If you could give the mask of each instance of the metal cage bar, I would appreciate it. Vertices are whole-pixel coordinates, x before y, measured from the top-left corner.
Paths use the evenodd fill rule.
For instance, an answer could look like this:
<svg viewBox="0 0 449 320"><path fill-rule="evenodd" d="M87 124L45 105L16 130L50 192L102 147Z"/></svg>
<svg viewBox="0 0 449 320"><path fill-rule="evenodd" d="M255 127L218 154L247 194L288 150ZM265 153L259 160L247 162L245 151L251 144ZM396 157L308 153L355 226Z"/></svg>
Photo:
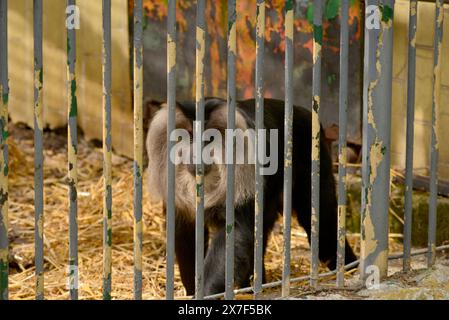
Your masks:
<svg viewBox="0 0 449 320"><path fill-rule="evenodd" d="M282 285L282 297L287 297L290 292L290 265L291 233L292 197L292 172L293 150L293 78L294 56L294 0L287 0L285 4L285 93L284 135L284 173L283 196L283 262Z"/></svg>
<svg viewBox="0 0 449 320"><path fill-rule="evenodd" d="M205 101L204 98L204 78L205 56L206 49L205 34L206 23L205 22L205 0L197 0L196 35L196 120L194 128L195 153L196 175L196 239L195 266L195 299L203 299L204 295L204 248L205 244L204 233L204 166L202 155L203 145L203 141L202 137L204 130L205 113L204 106Z"/></svg>
<svg viewBox="0 0 449 320"><path fill-rule="evenodd" d="M175 128L176 89L176 0L168 0L168 7L167 32L167 95L168 113L167 142L168 150L172 150L174 143L170 140L170 135ZM175 165L171 160L167 151L167 193L166 224L166 297L169 300L174 299L174 265L175 259L174 257L175 245Z"/></svg>
<svg viewBox="0 0 449 320"><path fill-rule="evenodd" d="M111 45L111 0L103 0L103 62L102 66L103 70L103 178L104 188L103 211L103 300L111 300L112 272L112 153L111 120L111 78L112 74Z"/></svg>
<svg viewBox="0 0 449 320"><path fill-rule="evenodd" d="M259 137L259 133L264 127L264 73L263 69L264 61L265 33L265 0L257 0L256 15L256 49L255 82L255 92L256 114L255 125L256 129L255 140L255 202L255 225L254 256L254 295L256 299L262 291L263 271L263 253L264 249L263 236L263 221L264 199L264 190L263 177L260 172L261 168L260 164Z"/></svg>
<svg viewBox="0 0 449 320"><path fill-rule="evenodd" d="M143 189L142 185L143 165L143 86L143 7L142 0L134 0L134 26L133 30L134 34L134 55L133 87L134 93L134 150L133 175L134 177L134 300L142 300L142 259L143 237L142 206L142 195Z"/></svg>
<svg viewBox="0 0 449 320"><path fill-rule="evenodd" d="M68 122L68 159L69 211L69 283L70 297L73 301L78 299L78 232L77 209L77 120L77 97L76 93L77 87L75 70L76 56L76 31L73 26L67 26L67 68ZM67 7L74 7L76 4L76 0L67 0ZM70 11L66 11L67 16Z"/></svg>
<svg viewBox="0 0 449 320"><path fill-rule="evenodd" d="M348 28L349 22L348 18L349 12L349 0L342 0L340 11L340 68L339 91L339 122L338 165L338 230L337 235L338 239L337 244L337 273L336 284L339 288L344 286L344 276L346 233L346 195L347 153L347 129L348 107L348 59L349 43Z"/></svg>
<svg viewBox="0 0 449 320"><path fill-rule="evenodd" d="M0 300L8 300L9 295L8 286L9 262L8 263L9 250L8 227L9 227L8 212L8 175L9 169L7 137L8 139L8 101L9 97L8 74L8 55L7 36L8 32L7 27L7 13L8 9L6 0L0 0L0 89L0 176Z"/></svg>
<svg viewBox="0 0 449 320"><path fill-rule="evenodd" d="M42 0L34 0L33 5L33 17L34 29L33 27L34 39L34 187L35 197L34 201L35 211L35 265L36 287L36 300L44 300L44 225L43 204L44 200L43 189L43 103L42 95L43 81L43 69L42 30L42 26L43 4Z"/></svg>
<svg viewBox="0 0 449 320"><path fill-rule="evenodd" d="M416 49L415 45L416 39L417 17L417 0L411 0L409 6L408 55L408 71L407 94L407 118L406 141L406 170L405 175L406 183L404 199L405 210L404 215L404 249L403 270L406 271L410 270L411 239L412 235L412 206L413 184L413 158L414 136L415 91L416 54Z"/></svg>
<svg viewBox="0 0 449 320"><path fill-rule="evenodd" d="M444 0L436 0L435 4L434 43L434 56L433 79L432 110L432 124L431 143L430 166L430 188L429 207L428 230L428 251L427 262L429 267L433 266L435 262L435 258L437 214L438 179L439 142L438 140L439 122L440 98L441 61L443 28L444 11L443 6Z"/></svg>
<svg viewBox="0 0 449 320"><path fill-rule="evenodd" d="M312 136L311 173L311 202L312 206L311 219L311 274L310 283L312 287L316 287L318 283L319 251L319 215L320 193L320 143L321 139L320 134L320 121L319 117L321 89L321 54L323 32L322 27L322 12L323 2L320 0L314 0L313 5L314 10L313 17L313 58L312 111Z"/></svg>
<svg viewBox="0 0 449 320"><path fill-rule="evenodd" d="M371 26L370 15L366 13L365 22L365 42L363 104L362 190L361 223L361 268L360 272L362 279L373 272L373 268L377 268L382 279L387 275L388 263L388 218L389 200L390 166L391 99L392 73L393 25L394 0L367 0L366 5L376 9L371 13L379 16L379 26Z"/></svg>
<svg viewBox="0 0 449 320"><path fill-rule="evenodd" d="M226 141L227 184L226 203L226 250L225 285L226 294L225 299L229 300L234 298L234 234L235 230L234 207L234 187L235 173L233 148L235 143L234 135L229 142L227 136ZM228 22L227 71L227 106L228 110L227 123L227 129L235 129L236 97L236 86L235 82L236 76L236 57L237 53L236 34L236 0L228 0Z"/></svg>

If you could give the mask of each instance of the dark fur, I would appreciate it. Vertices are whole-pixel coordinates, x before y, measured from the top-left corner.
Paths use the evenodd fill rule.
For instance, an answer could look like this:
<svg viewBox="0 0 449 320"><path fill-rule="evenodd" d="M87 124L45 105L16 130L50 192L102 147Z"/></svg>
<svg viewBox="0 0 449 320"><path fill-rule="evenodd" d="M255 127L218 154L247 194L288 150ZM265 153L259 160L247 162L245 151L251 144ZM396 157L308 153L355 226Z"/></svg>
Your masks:
<svg viewBox="0 0 449 320"><path fill-rule="evenodd" d="M292 206L299 223L305 230L310 240L311 224L311 113L306 109L299 107L294 107L293 144L293 189ZM331 269L335 269L336 265L337 231L337 212L336 191L330 152L322 139L321 147L320 198L320 219L319 258ZM284 112L284 101L265 99L265 129L279 129L278 153L278 172L271 176L264 176L264 251L270 233L279 215L282 211L283 169L284 160L283 156L284 148L283 138ZM204 278L206 295L223 292L225 288L225 203L209 209L205 212L206 236L205 273ZM235 207L235 282L237 286L242 287L249 286L253 270L254 246L254 199L249 199L245 204ZM195 260L195 226L194 221L183 219L184 213L177 212L176 227L176 241L175 250L181 273L182 281L189 295L194 294L195 286L194 280ZM255 109L255 100L247 100L238 102L237 109L244 116L249 127L254 129ZM223 100L214 98L208 98L205 105L206 123L211 110L227 102ZM188 118L194 120L195 114L194 103L180 103L178 106ZM346 240L346 264L355 261L356 257ZM325 137L322 130L321 135Z"/></svg>

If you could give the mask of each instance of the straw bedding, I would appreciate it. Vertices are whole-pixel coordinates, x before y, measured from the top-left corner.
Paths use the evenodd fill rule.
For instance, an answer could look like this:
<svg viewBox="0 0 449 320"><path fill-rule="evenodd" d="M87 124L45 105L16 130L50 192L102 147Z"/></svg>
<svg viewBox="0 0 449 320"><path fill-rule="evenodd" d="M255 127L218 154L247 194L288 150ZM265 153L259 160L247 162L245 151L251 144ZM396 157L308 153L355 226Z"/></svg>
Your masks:
<svg viewBox="0 0 449 320"><path fill-rule="evenodd" d="M33 131L21 125L11 125L9 142L10 152L10 199L9 206L10 228L9 232L11 245L10 299L35 299L34 258L34 205L33 178L34 166ZM50 131L44 133L44 190L45 295L46 299L68 299L67 273L68 245L68 223L66 133ZM89 142L80 137L78 152L78 171L79 177L78 194L79 250L79 299L102 299L102 210L103 206L102 157L101 145ZM132 160L113 155L113 241L112 298L117 299L133 299L133 187ZM143 280L143 299L160 299L164 297L165 283L165 223L164 214L160 203L151 203L145 190L143 204L144 219ZM292 250L291 265L292 277L306 275L310 268L308 246L304 231L294 222L292 233ZM282 227L279 220L270 241L266 256L267 280L273 281L281 279L282 259ZM175 266L175 290L177 298L187 298ZM351 237L350 241L358 252L358 237Z"/></svg>

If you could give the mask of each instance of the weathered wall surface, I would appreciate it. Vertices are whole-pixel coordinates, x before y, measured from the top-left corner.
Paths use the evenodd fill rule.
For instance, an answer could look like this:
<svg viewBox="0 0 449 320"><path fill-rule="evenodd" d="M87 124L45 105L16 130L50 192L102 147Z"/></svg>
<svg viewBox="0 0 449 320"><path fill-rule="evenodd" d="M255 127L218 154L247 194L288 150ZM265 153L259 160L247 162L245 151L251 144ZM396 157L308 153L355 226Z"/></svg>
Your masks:
<svg viewBox="0 0 449 320"><path fill-rule="evenodd" d="M428 176L430 161L431 123L433 68L433 51L435 4L428 2L419 2L418 9L418 19L416 45L416 81L414 166L416 173ZM405 165L406 121L407 97L407 61L408 39L408 23L409 1L405 0L397 0L395 9L393 78L392 140L392 166L398 169L403 169ZM442 179L449 180L449 144L445 140L449 135L449 7L447 3L444 7L444 17L442 55L442 70L441 83L437 84L441 89L441 107L439 111L440 127L440 149L439 174Z"/></svg>
<svg viewBox="0 0 449 320"><path fill-rule="evenodd" d="M101 138L102 132L102 1L78 0L77 4L80 9L80 28L77 32L77 73L78 123L87 138ZM8 15L8 38L10 93L10 102L9 106L11 119L15 122L23 122L31 126L33 125L33 2L29 0L9 1ZM67 122L66 56L65 1L57 0L45 0L44 5L43 29L44 39L44 83L43 92L44 118L46 127L53 128L64 126ZM114 134L113 143L114 148L123 154L132 155L132 114L129 54L128 3L123 0L112 0L112 63L113 67L112 81L113 129Z"/></svg>
<svg viewBox="0 0 449 320"><path fill-rule="evenodd" d="M81 13L81 27L77 32L77 61L79 124L88 138L101 138L102 105L101 52L102 42L101 1L77 0ZM10 112L12 121L33 125L33 2L28 0L9 1L9 20ZM65 0L45 0L44 6L44 115L46 126L52 128L64 126L67 118L66 67ZM125 0L112 0L113 53L113 144L115 152L132 157L132 91L129 42L129 3ZM414 167L418 174L428 174L432 96L434 13L434 3L419 2L418 26L416 43L417 53L415 139ZM403 170L405 163L408 13L408 0L397 0L395 9L393 79L392 140L392 167ZM161 0L145 0L148 18L144 36L145 58L145 97L163 101L166 93L165 32L165 2ZM209 49L206 68L207 94L225 96L226 82L220 81L225 79L226 47L224 31L225 25L225 5L207 7ZM323 54L323 120L328 125L337 122L338 76L338 19L328 12L329 18L325 20L325 43ZM194 25L195 9L190 1L180 1L178 11L179 50L178 55L178 98L192 99L194 91L193 83L194 57ZM283 98L283 73L282 20L277 17L283 12L278 1L273 1L267 10L266 81L267 96ZM311 75L310 28L307 20L308 8L306 0L297 0L295 41L297 56L295 60L295 102L309 107ZM239 83L239 98L251 97L253 93L254 34L255 1L240 2L239 13L239 59L237 67ZM449 133L449 69L449 6L445 4L441 89L440 132L441 139L439 172L442 179L449 180L449 146L444 139ZM361 9L356 0L352 7L350 66L351 90L350 133L352 140L360 141L360 30L356 12Z"/></svg>
<svg viewBox="0 0 449 320"><path fill-rule="evenodd" d="M148 20L144 34L144 93L146 97L165 102L166 94L166 68L165 63L166 41L166 2L159 0L144 0ZM339 0L327 0L323 12L323 25L321 119L325 128L338 123L339 61ZM206 43L205 86L206 96L215 96L226 98L226 56L227 4L226 0L206 1ZM312 0L295 0L294 65L293 98L295 104L311 109L312 101ZM266 14L266 39L264 60L265 84L265 97L284 100L284 60L285 56L284 43L284 0L267 1ZM254 98L256 0L237 1L237 41L236 82L238 99ZM178 25L177 80L177 99L182 100L194 100L195 40L195 24L196 10L195 1L179 0L177 16ZM349 32L350 45L349 54L349 107L348 136L352 142L361 143L361 76L362 70L361 49L363 24L360 19L363 1L353 0L350 7Z"/></svg>

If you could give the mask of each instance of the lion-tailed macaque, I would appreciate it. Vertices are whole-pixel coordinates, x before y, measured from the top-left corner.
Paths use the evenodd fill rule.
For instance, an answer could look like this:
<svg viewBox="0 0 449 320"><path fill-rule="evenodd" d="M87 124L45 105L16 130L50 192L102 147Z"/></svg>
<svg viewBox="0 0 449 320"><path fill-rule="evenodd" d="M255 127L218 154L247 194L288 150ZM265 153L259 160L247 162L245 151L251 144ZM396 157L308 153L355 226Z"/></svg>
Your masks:
<svg viewBox="0 0 449 320"><path fill-rule="evenodd" d="M204 134L211 128L213 139L203 137L204 151L211 143L218 149L206 152L214 160L204 165L205 247L205 264L204 285L206 296L225 291L225 242L226 232L225 223L227 172L227 161L218 161L225 153L227 118L227 104L225 100L208 97L205 101L205 111ZM244 150L235 152L234 157L238 157L239 153L249 151L245 161L235 163L235 282L238 287L249 287L253 269L254 250L255 166L249 159L254 153L254 139L247 138ZM276 221L283 210L282 205L284 150L284 102L272 99L264 99L264 113L265 139L258 139L265 142L265 157L258 157L270 161L262 163L264 187L263 229L264 239L263 243L265 251L268 238ZM195 213L196 195L195 164L178 161L176 165L175 180L176 233L175 238L175 250L183 284L188 295L193 295L195 290ZM303 108L294 106L293 143L293 176L292 205L294 214L310 239L311 227L311 113ZM320 208L319 259L331 269L336 269L337 230L337 207L335 182L332 170L331 155L323 139L321 139L320 185ZM166 201L167 123L168 111L165 103L152 112L146 143L148 155L148 187L153 200ZM182 159L191 159L194 152L195 103L176 103L176 129L182 129L187 135L188 143L174 151L174 155L190 151L190 154ZM241 129L235 137L255 128L255 100L237 101L236 116L236 129ZM356 260L355 254L346 241L345 264Z"/></svg>

